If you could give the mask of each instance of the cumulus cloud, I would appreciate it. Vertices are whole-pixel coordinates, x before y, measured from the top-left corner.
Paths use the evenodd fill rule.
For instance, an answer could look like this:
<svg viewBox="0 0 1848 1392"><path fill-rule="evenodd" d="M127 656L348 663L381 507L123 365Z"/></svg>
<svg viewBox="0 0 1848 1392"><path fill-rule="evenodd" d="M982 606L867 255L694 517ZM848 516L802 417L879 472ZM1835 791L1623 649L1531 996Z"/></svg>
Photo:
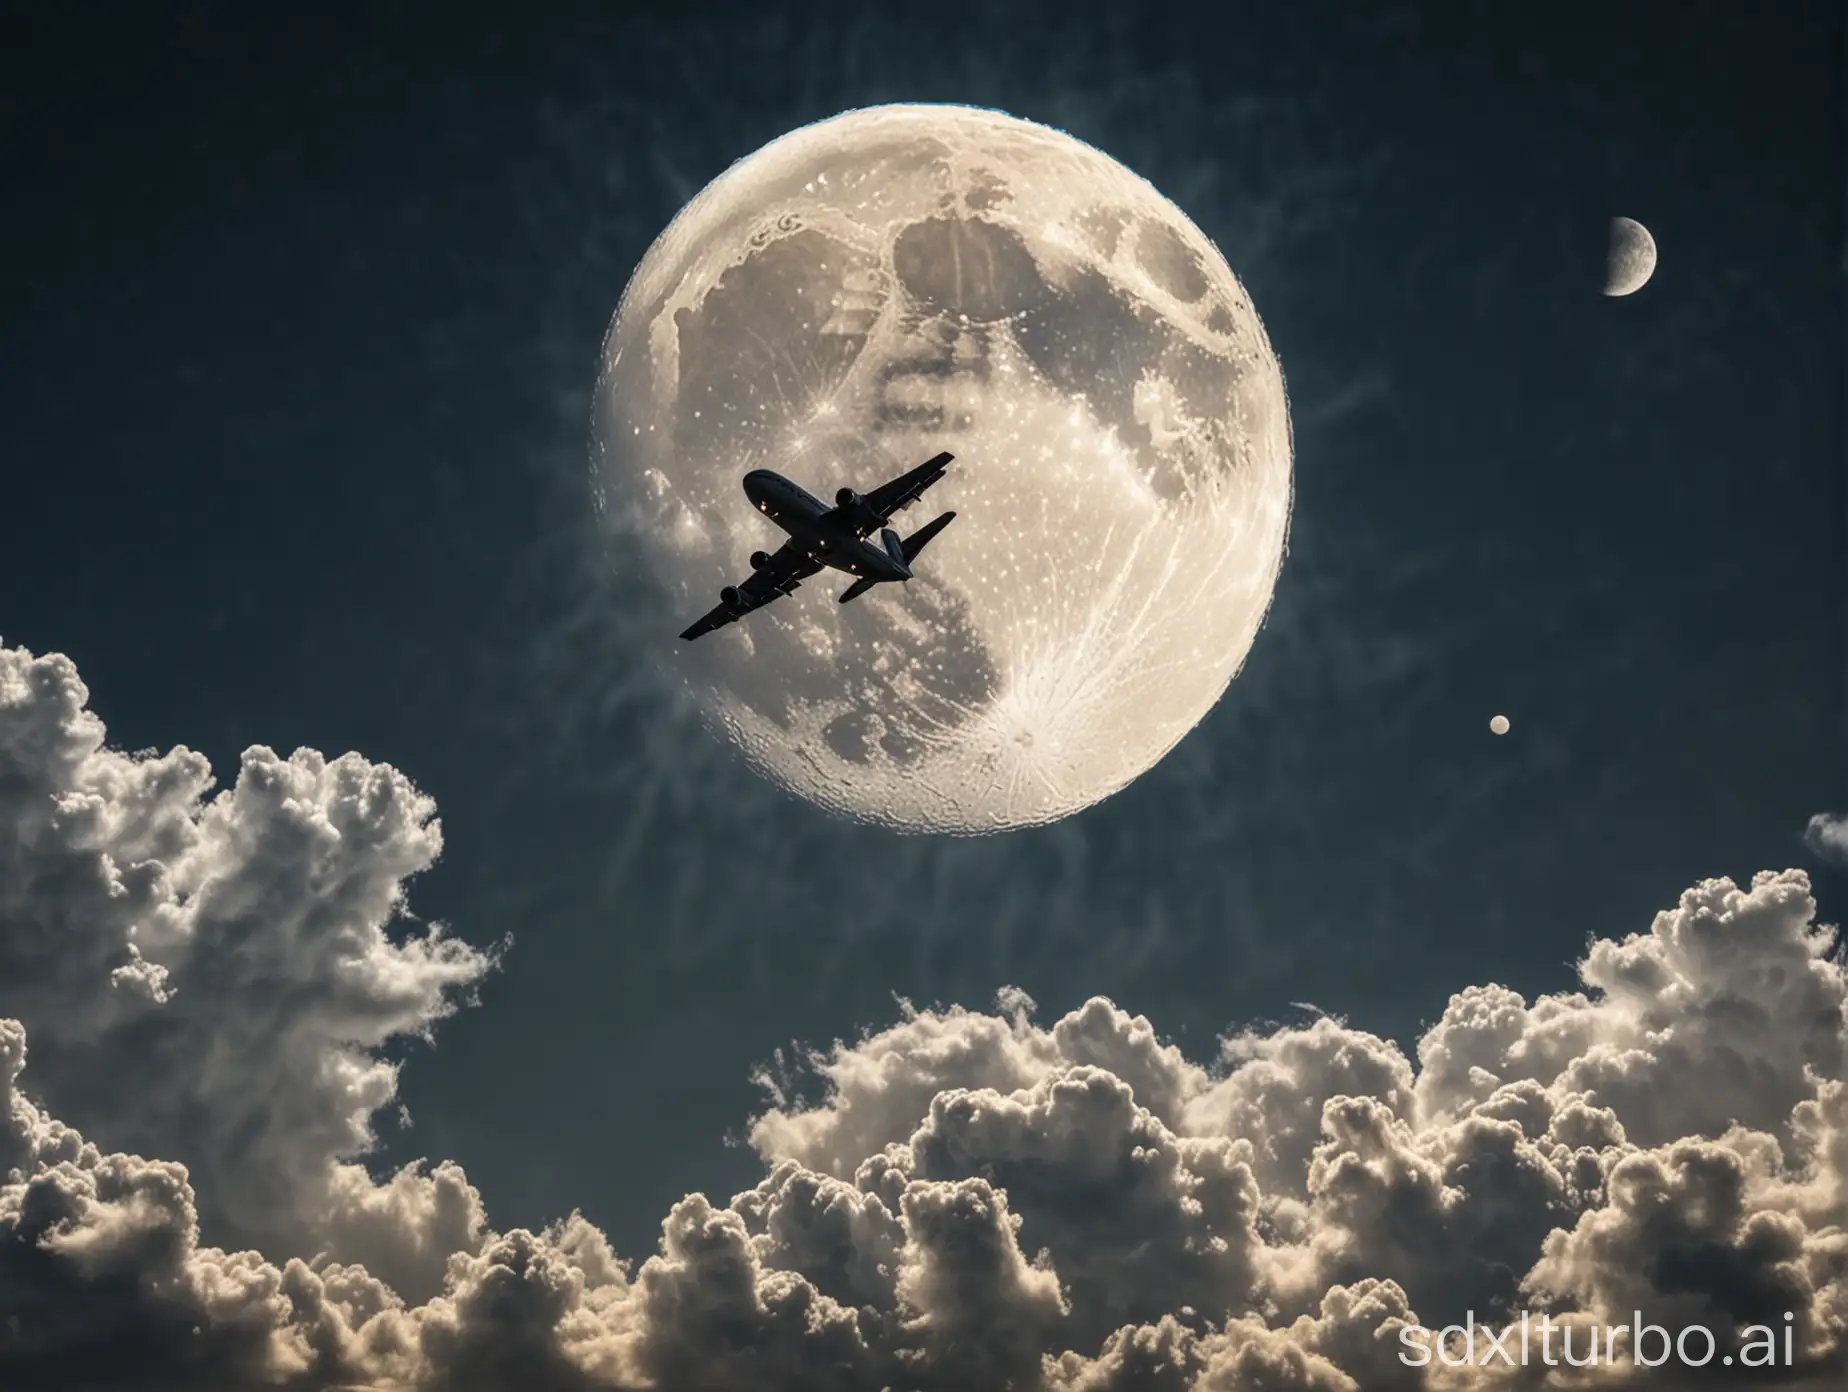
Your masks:
<svg viewBox="0 0 1848 1392"><path fill-rule="evenodd" d="M396 771L357 758L249 751L234 787L213 795L204 761L186 751L130 756L110 751L69 661L0 650L0 1016L0 1094L0 1385L11 1387L693 1389L1031 1389L1082 1392L1465 1388L1538 1382L1539 1372L1407 1363L1408 1336L1452 1323L1504 1321L1523 1308L1569 1326L1704 1323L1724 1350L1787 1324L1793 1360L1765 1374L1820 1386L1848 1349L1848 971L1799 871L1696 885L1644 932L1588 946L1577 991L1531 999L1493 984L1461 990L1413 1051L1335 1020L1225 1038L1211 1060L1191 1061L1149 1022L1100 997L1047 1024L1015 989L986 1009L907 1007L891 1026L782 1064L750 1135L766 1176L725 1203L689 1194L664 1219L658 1250L636 1264L577 1213L541 1231L496 1231L461 1167L446 1161L376 1178L363 1166L376 1113L396 1100L385 1041L430 1031L492 964L490 956L405 917L405 884L441 847L433 807ZM1574 1374L1580 1385L1636 1385L1640 1371L1627 1364Z"/></svg>
<svg viewBox="0 0 1848 1392"><path fill-rule="evenodd" d="M402 917L405 881L434 862L442 843L434 804L397 771L351 754L332 760L305 749L285 759L263 746L245 750L234 786L216 793L208 761L185 747L157 756L110 751L85 687L68 658L0 647L0 879L0 1014L23 1020L33 1040L35 1090L62 1118L123 1148L183 1161L200 1186L213 1228L229 1237L303 1255L349 1248L421 1295L440 1287L447 1258L481 1228L450 1175L400 1174L383 1194L341 1161L370 1148L374 1115L396 1099L397 1068L377 1053L390 1039L427 1034L492 966L492 955ZM380 1251L376 1210L394 1204L402 1250Z"/></svg>

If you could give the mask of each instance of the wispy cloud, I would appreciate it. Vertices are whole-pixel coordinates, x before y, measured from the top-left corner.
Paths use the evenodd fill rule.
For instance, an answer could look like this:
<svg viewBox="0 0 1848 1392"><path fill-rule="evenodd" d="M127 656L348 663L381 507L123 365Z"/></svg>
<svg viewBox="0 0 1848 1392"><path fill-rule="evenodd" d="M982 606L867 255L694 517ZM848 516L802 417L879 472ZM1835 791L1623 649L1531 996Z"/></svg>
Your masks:
<svg viewBox="0 0 1848 1392"><path fill-rule="evenodd" d="M1838 866L1848 866L1848 816L1836 813L1819 813L1811 818L1805 830L1804 843L1818 856Z"/></svg>

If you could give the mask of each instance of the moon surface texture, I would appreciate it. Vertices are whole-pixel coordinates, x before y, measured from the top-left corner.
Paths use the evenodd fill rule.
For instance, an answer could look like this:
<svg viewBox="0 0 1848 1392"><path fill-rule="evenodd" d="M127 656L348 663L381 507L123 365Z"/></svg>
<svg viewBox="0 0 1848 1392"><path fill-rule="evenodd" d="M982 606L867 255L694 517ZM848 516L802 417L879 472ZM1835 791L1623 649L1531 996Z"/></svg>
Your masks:
<svg viewBox="0 0 1848 1392"><path fill-rule="evenodd" d="M1657 250L1652 234L1640 223L1627 217L1616 217L1611 220L1604 290L1605 296L1618 297L1632 294L1649 281L1656 266Z"/></svg>
<svg viewBox="0 0 1848 1392"><path fill-rule="evenodd" d="M707 715L762 773L820 806L902 830L977 834L1054 821L1116 792L1160 760L1213 707L1245 659L1267 610L1283 555L1291 502L1291 428L1282 372L1249 297L1214 245L1146 180L1068 134L989 110L943 104L860 109L795 131L730 167L683 209L634 271L604 345L594 451L605 521L628 538L673 601L659 616L663 652ZM749 571L749 554L784 540L740 491L747 470L772 467L827 501L844 485L865 492L942 449L956 454L947 476L893 524L906 535L948 508L958 516L918 560L916 578L838 604L850 577L825 570L787 597L694 644L674 635Z"/></svg>

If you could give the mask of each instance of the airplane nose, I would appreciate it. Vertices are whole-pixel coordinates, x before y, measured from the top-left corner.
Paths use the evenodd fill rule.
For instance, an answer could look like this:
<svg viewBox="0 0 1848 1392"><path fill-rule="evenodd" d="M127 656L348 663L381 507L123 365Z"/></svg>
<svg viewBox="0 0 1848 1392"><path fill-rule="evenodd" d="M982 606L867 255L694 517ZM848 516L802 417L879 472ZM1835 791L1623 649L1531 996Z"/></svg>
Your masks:
<svg viewBox="0 0 1848 1392"><path fill-rule="evenodd" d="M765 501L768 490L767 485L772 476L767 470L753 470L745 475L743 482L743 490L749 500L755 504L761 505Z"/></svg>

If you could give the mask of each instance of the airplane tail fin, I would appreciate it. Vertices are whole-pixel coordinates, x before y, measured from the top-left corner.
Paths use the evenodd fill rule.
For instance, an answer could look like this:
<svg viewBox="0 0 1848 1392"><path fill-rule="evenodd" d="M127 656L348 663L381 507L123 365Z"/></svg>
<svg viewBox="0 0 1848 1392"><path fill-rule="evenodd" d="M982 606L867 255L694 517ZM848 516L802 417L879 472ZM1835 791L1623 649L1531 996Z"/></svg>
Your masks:
<svg viewBox="0 0 1848 1392"><path fill-rule="evenodd" d="M908 564L956 517L954 510L945 512L901 542L903 559Z"/></svg>
<svg viewBox="0 0 1848 1392"><path fill-rule="evenodd" d="M887 552L908 567L917 556L957 515L953 510L941 515L902 541L890 528L882 532L882 541ZM871 578L859 579L838 597L840 603L847 603L865 594L881 581Z"/></svg>

